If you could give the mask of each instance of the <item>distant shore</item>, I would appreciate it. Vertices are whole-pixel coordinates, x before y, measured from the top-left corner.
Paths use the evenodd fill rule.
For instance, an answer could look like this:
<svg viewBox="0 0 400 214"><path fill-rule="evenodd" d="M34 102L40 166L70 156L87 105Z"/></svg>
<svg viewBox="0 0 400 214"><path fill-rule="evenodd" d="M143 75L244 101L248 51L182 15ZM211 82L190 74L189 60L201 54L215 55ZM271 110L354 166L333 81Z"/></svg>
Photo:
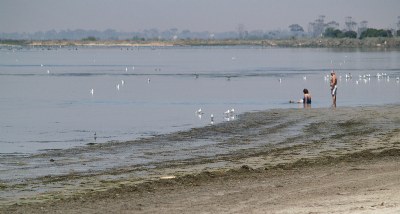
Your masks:
<svg viewBox="0 0 400 214"><path fill-rule="evenodd" d="M224 40L186 40L164 41L145 41L123 40L101 40L93 41L71 40L45 40L41 41L27 40L0 40L0 46L19 46L42 47L78 46L85 47L159 47L182 46L251 46L274 47L294 47L299 48L303 47L308 48L400 48L400 37L396 37L392 38L380 38L352 39L346 38L340 39L324 38L302 39L295 39L251 40L240 40L236 39Z"/></svg>

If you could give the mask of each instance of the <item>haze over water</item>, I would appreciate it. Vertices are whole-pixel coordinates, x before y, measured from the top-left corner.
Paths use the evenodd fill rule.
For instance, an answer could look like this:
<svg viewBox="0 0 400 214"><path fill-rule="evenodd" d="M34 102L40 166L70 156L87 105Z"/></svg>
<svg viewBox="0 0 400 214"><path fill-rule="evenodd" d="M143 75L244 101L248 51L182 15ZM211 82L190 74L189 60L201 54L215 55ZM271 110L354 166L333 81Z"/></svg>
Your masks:
<svg viewBox="0 0 400 214"><path fill-rule="evenodd" d="M89 143L102 143L114 140L123 141L202 126L210 125L210 115L213 114L215 123L225 122L234 119L241 113L276 108L303 108L296 104L289 104L288 100L297 100L302 98L302 88L308 88L312 96L312 108L331 107L329 83L325 78L333 68L337 71L339 83L337 106L356 106L400 103L400 83L396 79L400 74L400 52L396 50L310 49L243 47L194 47L144 48L64 48L51 50L33 49L10 50L2 48L0 52L0 154L20 154L40 152L44 150L83 146ZM234 107L235 111L235 118L226 117L223 112ZM195 113L200 107L204 113L201 118ZM349 73L353 76L350 80L344 77ZM377 73L387 75L376 78Z"/></svg>

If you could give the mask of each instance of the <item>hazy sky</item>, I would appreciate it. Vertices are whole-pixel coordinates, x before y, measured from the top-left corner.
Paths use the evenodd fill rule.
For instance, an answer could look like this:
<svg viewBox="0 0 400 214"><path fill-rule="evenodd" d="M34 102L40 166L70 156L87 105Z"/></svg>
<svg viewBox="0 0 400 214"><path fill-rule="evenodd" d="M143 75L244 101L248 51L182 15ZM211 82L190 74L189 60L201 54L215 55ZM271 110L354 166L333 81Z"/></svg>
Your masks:
<svg viewBox="0 0 400 214"><path fill-rule="evenodd" d="M400 0L0 0L0 32L28 32L45 31L53 29L59 31L68 29L73 30L77 29L98 30L114 29L118 31L129 32L153 28L164 30L175 27L182 30L219 32L236 30L239 23L243 24L247 30L286 30L290 24L299 23L306 31L309 22L313 21L320 15L326 15L325 22L334 20L340 23L341 29L344 25L345 16L352 16L357 23L367 19L369 27L380 28L396 28L396 23L400 14Z"/></svg>

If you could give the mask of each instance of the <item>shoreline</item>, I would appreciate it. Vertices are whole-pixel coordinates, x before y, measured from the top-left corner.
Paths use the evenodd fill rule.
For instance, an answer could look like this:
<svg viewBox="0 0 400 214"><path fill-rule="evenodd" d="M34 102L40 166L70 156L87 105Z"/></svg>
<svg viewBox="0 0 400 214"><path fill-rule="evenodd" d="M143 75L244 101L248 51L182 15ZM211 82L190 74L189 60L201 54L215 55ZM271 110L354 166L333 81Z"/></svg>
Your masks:
<svg viewBox="0 0 400 214"><path fill-rule="evenodd" d="M138 144L159 145L168 145L168 143L177 143L194 144L202 141L219 142L215 146L209 145L195 147L185 152L192 154L191 158L174 158L168 161L152 162L147 165L134 164L97 171L74 171L65 175L52 175L26 181L15 186L1 184L2 195L10 191L23 193L30 189L31 197L20 195L22 198L1 198L0 211L19 213L25 209L45 207L49 213L53 205L62 206L65 211L74 208L74 202L88 207L98 199L104 199L116 194L123 195L140 194L141 190L153 189L156 193L166 182L168 187L179 189L183 182L189 190L194 190L197 185L210 185L214 188L222 187L209 181L215 178L224 180L228 175L237 182L243 180L251 182L247 177L257 176L260 172L277 179L273 174L293 170L302 172L314 167L321 167L325 170L334 170L336 165L350 163L362 168L365 161L372 165L384 159L394 157L397 161L400 154L400 128L400 107L396 105L381 106L308 109L276 109L242 114L238 120L154 137L147 139L102 145L97 145L57 152L50 152L41 156L41 161L58 156L61 158L50 164L55 164L59 167L64 167L69 165L61 161L63 154L70 162L73 155L80 156L86 154L83 150L98 150L96 154L115 152L123 155L122 150L129 150ZM208 148L222 148L223 152L207 155L203 152ZM160 156L165 155L166 150L153 151L149 156ZM160 194L174 194L169 190L160 190ZM142 200L157 200L151 194ZM113 197L116 203L124 200ZM152 212L142 207L139 211ZM399 210L399 204L393 206ZM91 164L81 160L83 164ZM145 176L137 177L138 173ZM217 210L215 206L211 210Z"/></svg>
<svg viewBox="0 0 400 214"><path fill-rule="evenodd" d="M311 161L303 160L291 164L278 166L273 168L260 168L254 169L246 165L228 170L220 171L209 171L177 177L165 177L158 180L150 181L136 185L121 183L117 187L103 191L91 191L74 195L68 198L58 198L44 202L17 204L5 207L0 207L0 213L26 213L52 213L56 212L69 213L83 212L88 213L108 213L113 212L136 213L163 213L167 212L202 213L207 212L240 213L246 212L257 213L307 213L314 212L321 213L344 212L348 213L375 212L395 213L400 211L400 205L398 192L400 188L399 184L400 168L398 164L400 160L400 149L391 149L377 153L365 152L355 153L337 158L322 158Z"/></svg>
<svg viewBox="0 0 400 214"><path fill-rule="evenodd" d="M40 41L32 40L0 40L0 46L10 47L14 46L27 47L38 47L55 48L64 46L71 47L119 47L124 48L154 47L159 47L200 46L249 46L272 47L299 48L380 48L384 49L389 48L400 48L400 37L387 38L380 37L376 38L354 39L344 38L340 39L326 38L318 38L306 39L302 38L290 39L274 39L252 40L240 40L236 39L216 40L196 40L198 39L188 40L160 41L146 41L116 40L80 41L82 40L46 40Z"/></svg>

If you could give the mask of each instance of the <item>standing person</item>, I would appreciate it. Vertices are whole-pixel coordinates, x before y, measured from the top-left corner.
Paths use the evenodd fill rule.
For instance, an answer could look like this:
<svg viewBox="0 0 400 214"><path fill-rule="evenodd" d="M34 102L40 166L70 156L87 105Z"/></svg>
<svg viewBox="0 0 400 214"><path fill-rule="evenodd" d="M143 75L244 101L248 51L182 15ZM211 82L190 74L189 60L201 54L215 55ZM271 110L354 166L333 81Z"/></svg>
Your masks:
<svg viewBox="0 0 400 214"><path fill-rule="evenodd" d="M331 78L330 83L332 99L333 103L333 107L336 107L336 102L337 86L337 78L334 70L332 70L331 73Z"/></svg>

